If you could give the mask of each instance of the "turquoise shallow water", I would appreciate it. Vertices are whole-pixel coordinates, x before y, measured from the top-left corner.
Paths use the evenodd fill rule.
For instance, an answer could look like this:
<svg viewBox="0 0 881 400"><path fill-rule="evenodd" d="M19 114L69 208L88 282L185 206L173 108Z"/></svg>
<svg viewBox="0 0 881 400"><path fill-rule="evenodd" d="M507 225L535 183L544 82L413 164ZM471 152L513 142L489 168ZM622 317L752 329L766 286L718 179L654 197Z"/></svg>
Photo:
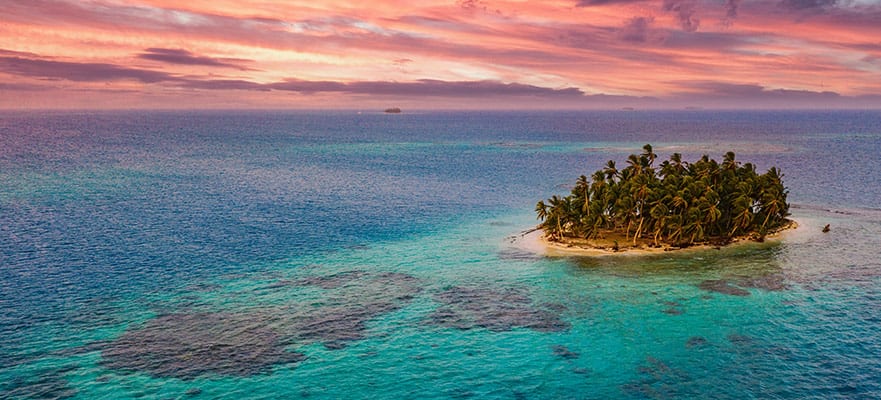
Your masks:
<svg viewBox="0 0 881 400"><path fill-rule="evenodd" d="M395 115L340 113L119 113L0 114L0 357L0 398L740 398L869 398L881 396L881 249L881 174L873 164L881 147L881 114L860 112L415 113ZM734 149L741 160L782 168L801 228L781 241L705 252L617 258L548 258L525 252L515 238L535 223L531 210L536 200L567 191L575 177L637 150L651 142L663 157L676 150L690 158Z"/></svg>

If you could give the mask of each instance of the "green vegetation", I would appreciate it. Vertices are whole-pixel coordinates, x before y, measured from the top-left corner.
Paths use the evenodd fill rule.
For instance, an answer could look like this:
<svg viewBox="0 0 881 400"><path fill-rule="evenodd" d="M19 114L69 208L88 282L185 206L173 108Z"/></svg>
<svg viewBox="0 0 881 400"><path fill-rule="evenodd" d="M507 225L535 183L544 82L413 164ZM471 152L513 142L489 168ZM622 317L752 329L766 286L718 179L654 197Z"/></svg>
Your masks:
<svg viewBox="0 0 881 400"><path fill-rule="evenodd" d="M593 239L623 235L624 240L635 245L640 241L654 247L664 245L682 247L700 243L725 244L736 238L749 237L761 240L768 234L788 227L789 205L786 200L788 191L783 185L781 172L775 166L760 176L752 163L740 165L733 152L726 153L721 164L705 155L696 162L688 163L682 160L681 154L675 153L656 169L654 165L657 157L650 145L646 144L641 155L632 154L627 159L627 167L619 170L611 159L604 168L595 172L590 179L583 175L579 177L570 195L565 197L554 196L546 201L539 201L536 206L536 212L547 237L553 241L565 241L570 238Z"/></svg>

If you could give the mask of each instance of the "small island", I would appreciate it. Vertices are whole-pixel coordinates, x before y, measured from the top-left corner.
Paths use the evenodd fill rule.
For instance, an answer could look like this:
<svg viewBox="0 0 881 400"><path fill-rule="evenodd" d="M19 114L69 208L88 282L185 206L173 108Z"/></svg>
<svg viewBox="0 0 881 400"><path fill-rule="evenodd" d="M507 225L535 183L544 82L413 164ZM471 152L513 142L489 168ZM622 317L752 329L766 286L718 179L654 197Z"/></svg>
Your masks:
<svg viewBox="0 0 881 400"><path fill-rule="evenodd" d="M783 174L775 167L760 175L752 163L738 163L733 152L726 153L721 164L705 155L695 162L687 163L678 152L655 167L656 156L651 145L647 144L640 155L632 154L627 158L625 168L619 170L611 159L603 169L594 172L590 179L583 175L578 178L569 196L561 197L555 195L546 201L539 201L535 209L544 240L551 246L606 252L616 252L634 249L655 250L673 250L699 245L718 247L745 239L759 241L796 225L789 218L789 205L786 200L788 192L782 181Z"/></svg>
<svg viewBox="0 0 881 400"><path fill-rule="evenodd" d="M384 113L391 114L398 114L402 113L402 110L399 108L395 107L393 108L388 108L384 110Z"/></svg>

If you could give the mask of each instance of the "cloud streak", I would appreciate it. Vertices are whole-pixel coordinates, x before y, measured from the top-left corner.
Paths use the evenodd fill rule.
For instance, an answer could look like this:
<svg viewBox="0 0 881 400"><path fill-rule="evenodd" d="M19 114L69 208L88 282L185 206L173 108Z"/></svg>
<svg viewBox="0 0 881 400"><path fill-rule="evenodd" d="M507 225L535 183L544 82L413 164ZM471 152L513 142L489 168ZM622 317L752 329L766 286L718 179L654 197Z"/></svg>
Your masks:
<svg viewBox="0 0 881 400"><path fill-rule="evenodd" d="M103 82L123 80L130 80L145 83L154 83L180 80L179 78L164 72L140 69L104 63L82 63L31 59L16 57L0 57L0 71L9 74L30 77L56 79L62 79L77 82Z"/></svg>
<svg viewBox="0 0 881 400"><path fill-rule="evenodd" d="M585 94L578 88L569 88L555 89L517 83L506 83L495 81L464 81L454 82L425 79L413 82L400 82L368 81L344 83L327 81L321 82L291 80L270 85L272 89L298 92L302 93L333 92L387 96L417 96L440 97L484 97L507 96L558 97L574 98L581 97Z"/></svg>
<svg viewBox="0 0 881 400"><path fill-rule="evenodd" d="M625 4L641 2L646 0L579 0L576 5L579 7L583 7L598 6L614 4Z"/></svg>
<svg viewBox="0 0 881 400"><path fill-rule="evenodd" d="M339 93L387 96L446 97L532 96L541 97L577 97L585 95L580 89L571 87L556 89L518 83L506 83L488 80L476 81L448 81L425 79L409 82L373 81L340 82L334 81L311 81L295 79L287 79L279 82L263 84L246 80L218 79L202 79L178 76L159 71L131 68L117 65L98 63L81 63L10 57L0 57L0 71L7 74L38 78L60 79L76 82L106 82L127 80L145 83L163 83L167 86L174 86L193 89L214 90L291 91L305 94L324 93ZM17 88L7 83L7 90ZM206 62L198 59L195 65ZM186 52L186 59L194 59Z"/></svg>
<svg viewBox="0 0 881 400"><path fill-rule="evenodd" d="M682 104L689 99L749 105L753 99L821 106L853 98L868 104L881 92L880 4L854 0L572 0L567 3L488 1L373 2L368 6L330 0L323 2L293 2L266 0L244 7L229 1L195 0L183 3L166 0L6 0L0 20L0 75L5 93L45 94L45 104L53 103L52 91L101 93L102 84L122 97L122 89L143 96L177 97L197 103L226 90L240 93L223 100L260 102L260 98L306 108L320 96L325 106L357 104L365 98L450 99L449 105L468 99L493 99L493 104L507 104L505 99L543 98L577 107L583 104ZM64 81L63 85L47 85L45 81Z"/></svg>
<svg viewBox="0 0 881 400"><path fill-rule="evenodd" d="M182 65L233 68L243 70L247 69L236 63L247 62L250 60L236 59L227 59L198 56L186 50L180 49L152 48L148 48L142 53L138 54L137 58L171 64Z"/></svg>
<svg viewBox="0 0 881 400"><path fill-rule="evenodd" d="M700 19L695 16L697 6L697 2L692 0L665 0L662 7L664 11L674 13L682 29L688 32L693 32L697 30L700 25Z"/></svg>
<svg viewBox="0 0 881 400"><path fill-rule="evenodd" d="M651 30L651 25L654 21L654 17L634 17L626 22L624 26L618 31L618 35L622 40L630 42L643 43L649 41Z"/></svg>

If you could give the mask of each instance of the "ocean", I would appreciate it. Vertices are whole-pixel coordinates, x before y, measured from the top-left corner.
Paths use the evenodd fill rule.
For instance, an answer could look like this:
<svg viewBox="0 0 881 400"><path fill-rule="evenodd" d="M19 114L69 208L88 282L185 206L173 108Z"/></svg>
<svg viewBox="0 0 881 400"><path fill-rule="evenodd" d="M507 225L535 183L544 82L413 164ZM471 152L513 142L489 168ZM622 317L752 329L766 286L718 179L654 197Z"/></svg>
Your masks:
<svg viewBox="0 0 881 400"><path fill-rule="evenodd" d="M405 112L400 114L346 111L0 111L0 398L158 399L331 399L776 398L784 399L881 398L881 111L765 111ZM609 159L621 162L649 142L662 159L677 151L688 161L707 154L719 161L729 149L761 170L781 168L798 228L779 241L713 250L634 257L545 257L522 249L517 237L537 223L533 209L537 200L568 193L578 176L600 169Z"/></svg>

